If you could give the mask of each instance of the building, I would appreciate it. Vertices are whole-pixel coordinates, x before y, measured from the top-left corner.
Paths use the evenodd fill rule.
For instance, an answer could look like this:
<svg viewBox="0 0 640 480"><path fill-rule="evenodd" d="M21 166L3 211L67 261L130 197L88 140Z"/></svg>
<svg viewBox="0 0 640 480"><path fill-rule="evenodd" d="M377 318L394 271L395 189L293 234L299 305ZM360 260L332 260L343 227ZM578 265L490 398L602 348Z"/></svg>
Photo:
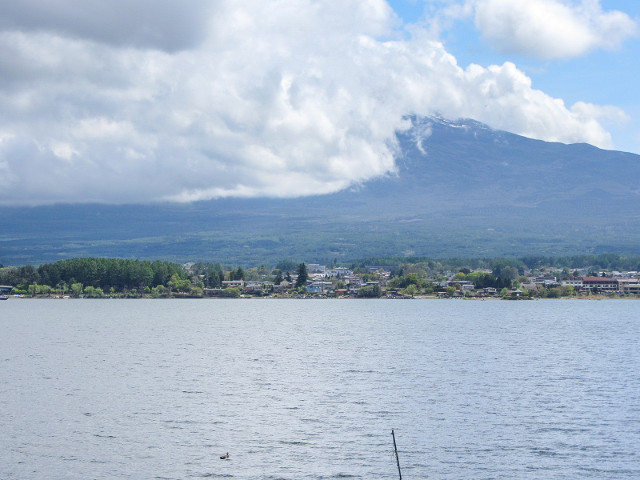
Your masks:
<svg viewBox="0 0 640 480"><path fill-rule="evenodd" d="M362 278L356 275L351 275L345 278L346 283L349 285L350 290L353 290L353 288L359 288L362 284Z"/></svg>
<svg viewBox="0 0 640 480"><path fill-rule="evenodd" d="M537 285L540 286L547 288L551 286L554 286L558 284L557 279L555 276L541 276L533 278L532 282Z"/></svg>
<svg viewBox="0 0 640 480"><path fill-rule="evenodd" d="M488 287L481 289L477 290L477 293L482 296L493 296L497 295L498 292L496 288L492 287Z"/></svg>
<svg viewBox="0 0 640 480"><path fill-rule="evenodd" d="M583 277L578 277L570 276L572 277L567 277L562 279L561 284L563 286L571 286L576 290L582 290L583 288Z"/></svg>
<svg viewBox="0 0 640 480"><path fill-rule="evenodd" d="M317 281L307 284L306 289L308 293L317 293L321 294L323 293L327 293L331 290L333 290L333 284L330 282Z"/></svg>
<svg viewBox="0 0 640 480"><path fill-rule="evenodd" d="M274 292L281 293L285 292L290 288L291 288L293 284L285 280L283 280L280 284L276 285L273 286L273 288Z"/></svg>
<svg viewBox="0 0 640 480"><path fill-rule="evenodd" d="M268 282L252 281L246 283L245 289L245 293L252 294L260 294L264 292L270 292L273 288L273 282Z"/></svg>
<svg viewBox="0 0 640 480"><path fill-rule="evenodd" d="M618 285L618 289L621 293L628 294L640 294L640 283L638 279L627 278L629 279L617 279Z"/></svg>
<svg viewBox="0 0 640 480"><path fill-rule="evenodd" d="M582 277L583 285L583 289L590 291L605 291L614 292L618 290L618 280L606 277Z"/></svg>
<svg viewBox="0 0 640 480"><path fill-rule="evenodd" d="M339 278L337 279L344 278L349 276L353 273L350 269L343 267L336 267L326 272L326 278Z"/></svg>

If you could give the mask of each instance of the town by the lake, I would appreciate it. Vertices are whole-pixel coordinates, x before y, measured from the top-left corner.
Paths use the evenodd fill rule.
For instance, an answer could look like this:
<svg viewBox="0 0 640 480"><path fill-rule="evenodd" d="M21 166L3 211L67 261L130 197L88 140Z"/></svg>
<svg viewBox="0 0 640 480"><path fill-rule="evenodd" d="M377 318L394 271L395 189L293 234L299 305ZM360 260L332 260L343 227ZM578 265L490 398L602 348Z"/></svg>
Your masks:
<svg viewBox="0 0 640 480"><path fill-rule="evenodd" d="M345 266L283 261L274 267L224 267L217 263L194 263L178 264L160 261L84 258L69 259L38 266L0 267L0 298L126 298L430 298L487 299L586 298L640 298L640 274L637 269L602 269L603 257L593 257L581 262L591 264L587 267L574 268L546 265L537 262L510 259L437 261L429 260L397 262L387 265L362 263ZM616 257L608 262L610 266L636 264L633 260ZM534 267L526 263L538 263Z"/></svg>

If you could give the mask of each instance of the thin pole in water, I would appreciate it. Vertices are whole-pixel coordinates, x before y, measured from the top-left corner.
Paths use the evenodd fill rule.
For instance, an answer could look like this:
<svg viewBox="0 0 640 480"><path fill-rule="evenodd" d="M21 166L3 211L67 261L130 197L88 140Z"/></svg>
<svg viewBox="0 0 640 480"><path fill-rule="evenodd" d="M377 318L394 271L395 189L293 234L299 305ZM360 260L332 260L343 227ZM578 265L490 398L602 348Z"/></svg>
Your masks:
<svg viewBox="0 0 640 480"><path fill-rule="evenodd" d="M399 460L398 454L395 437L394 431L392 428L392 435L393 439L395 456L396 458L399 475L399 480L402 480L402 478Z"/></svg>

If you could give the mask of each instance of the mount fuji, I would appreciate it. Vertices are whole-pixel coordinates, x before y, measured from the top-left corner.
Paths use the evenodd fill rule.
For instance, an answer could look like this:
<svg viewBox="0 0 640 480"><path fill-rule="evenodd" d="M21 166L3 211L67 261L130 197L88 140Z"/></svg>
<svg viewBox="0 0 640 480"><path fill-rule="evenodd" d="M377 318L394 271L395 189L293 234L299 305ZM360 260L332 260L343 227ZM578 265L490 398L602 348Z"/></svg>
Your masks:
<svg viewBox="0 0 640 480"><path fill-rule="evenodd" d="M289 199L223 199L186 204L127 205L113 206L91 204L0 208L0 263L7 265L37 264L78 256L105 256L183 261L214 261L232 265L274 264L285 258L316 263L388 256L479 257L541 255L548 256L607 253L640 254L640 155L604 150L585 144L550 143L496 130L470 119L452 121L437 117L411 117L411 128L396 135L399 147L395 172L337 193Z"/></svg>

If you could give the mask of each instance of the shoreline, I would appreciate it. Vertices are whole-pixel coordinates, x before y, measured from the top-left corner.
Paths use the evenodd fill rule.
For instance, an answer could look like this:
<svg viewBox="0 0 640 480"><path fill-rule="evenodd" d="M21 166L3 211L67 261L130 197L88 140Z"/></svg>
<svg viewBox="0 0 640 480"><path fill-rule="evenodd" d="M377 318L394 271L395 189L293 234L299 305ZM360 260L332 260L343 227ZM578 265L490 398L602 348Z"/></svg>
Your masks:
<svg viewBox="0 0 640 480"><path fill-rule="evenodd" d="M267 300L427 300L450 301L539 301L546 300L550 301L565 300L588 301L617 300L640 300L640 296L634 295L627 296L615 295L608 296L604 295L593 296L582 295L553 298L517 297L512 298L494 297L453 297L425 296L403 297L343 297L309 296L244 296L236 298L209 296L198 297L194 296L182 296L160 297L142 296L136 297L114 296L95 297L47 296L10 296L4 301L13 300L99 300L128 300L132 301L139 300L212 300L216 301Z"/></svg>

